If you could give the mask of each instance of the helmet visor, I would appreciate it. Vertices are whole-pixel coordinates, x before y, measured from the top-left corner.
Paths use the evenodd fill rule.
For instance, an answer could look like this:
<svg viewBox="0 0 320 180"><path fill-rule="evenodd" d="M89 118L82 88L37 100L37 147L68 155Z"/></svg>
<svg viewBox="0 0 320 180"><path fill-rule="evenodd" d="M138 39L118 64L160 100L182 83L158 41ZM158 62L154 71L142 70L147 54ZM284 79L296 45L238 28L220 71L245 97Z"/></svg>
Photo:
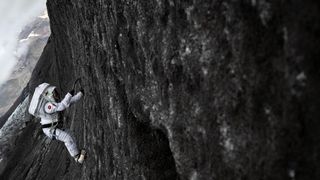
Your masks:
<svg viewBox="0 0 320 180"><path fill-rule="evenodd" d="M56 89L56 87L53 92L53 98L57 101L61 100L60 99L60 95Z"/></svg>

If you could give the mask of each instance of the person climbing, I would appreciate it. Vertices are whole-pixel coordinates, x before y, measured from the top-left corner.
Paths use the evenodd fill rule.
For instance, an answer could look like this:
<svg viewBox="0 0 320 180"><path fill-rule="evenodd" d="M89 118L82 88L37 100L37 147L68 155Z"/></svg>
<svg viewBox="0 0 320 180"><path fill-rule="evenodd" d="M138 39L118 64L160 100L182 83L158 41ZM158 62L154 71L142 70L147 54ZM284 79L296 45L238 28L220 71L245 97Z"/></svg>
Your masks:
<svg viewBox="0 0 320 180"><path fill-rule="evenodd" d="M53 86L47 83L42 83L36 88L29 106L29 113L37 117L41 118L40 124L45 135L51 139L56 140L63 141L70 155L74 158L76 162L82 164L84 161L86 152L83 148L80 153L79 150L74 139L69 133L61 129L58 125L60 123L59 118L59 112L63 111L81 99L84 94L83 88L74 96L75 90L74 91L75 84L71 91L66 94L62 101L58 103L59 99L60 98L55 86Z"/></svg>

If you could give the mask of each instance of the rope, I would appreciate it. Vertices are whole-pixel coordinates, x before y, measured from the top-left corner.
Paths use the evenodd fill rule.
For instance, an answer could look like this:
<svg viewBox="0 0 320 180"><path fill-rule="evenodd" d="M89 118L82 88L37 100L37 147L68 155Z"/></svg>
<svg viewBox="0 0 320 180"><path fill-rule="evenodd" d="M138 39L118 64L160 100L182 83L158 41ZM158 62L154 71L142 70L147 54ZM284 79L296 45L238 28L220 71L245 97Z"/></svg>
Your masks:
<svg viewBox="0 0 320 180"><path fill-rule="evenodd" d="M56 128L58 124L57 122L55 125L53 125L54 123L52 120L50 130L49 131L52 135L52 139L55 140L56 138L56 133L55 135ZM52 134L53 129L54 131Z"/></svg>
<svg viewBox="0 0 320 180"><path fill-rule="evenodd" d="M82 86L81 78L77 78L74 82L73 87L74 90L78 82L79 83L81 88Z"/></svg>

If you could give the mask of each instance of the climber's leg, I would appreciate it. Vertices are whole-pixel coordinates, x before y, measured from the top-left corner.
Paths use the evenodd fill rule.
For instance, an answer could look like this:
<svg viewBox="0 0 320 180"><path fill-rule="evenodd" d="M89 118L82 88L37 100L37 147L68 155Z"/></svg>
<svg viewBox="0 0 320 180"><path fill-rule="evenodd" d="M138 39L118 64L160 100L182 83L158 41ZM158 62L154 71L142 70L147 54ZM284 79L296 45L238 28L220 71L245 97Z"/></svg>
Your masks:
<svg viewBox="0 0 320 180"><path fill-rule="evenodd" d="M54 130L49 128L43 128L43 132L51 139L55 139L54 138L65 143L65 145L70 155L75 158L76 162L81 163L84 161L86 154L85 150L81 150L81 153L80 153L74 140L70 134L60 129L56 129L55 133Z"/></svg>
<svg viewBox="0 0 320 180"><path fill-rule="evenodd" d="M65 143L65 145L69 153L72 157L74 157L79 154L79 150L78 149L75 141L70 134L60 129L56 129L55 134L56 139Z"/></svg>

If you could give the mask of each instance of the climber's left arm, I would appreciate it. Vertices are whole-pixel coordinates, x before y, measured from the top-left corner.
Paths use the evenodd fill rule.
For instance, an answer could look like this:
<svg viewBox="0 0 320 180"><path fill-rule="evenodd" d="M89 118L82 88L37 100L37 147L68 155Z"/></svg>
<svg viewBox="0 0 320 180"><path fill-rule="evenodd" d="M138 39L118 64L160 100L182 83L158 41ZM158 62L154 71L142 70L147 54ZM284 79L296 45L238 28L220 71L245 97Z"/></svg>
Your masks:
<svg viewBox="0 0 320 180"><path fill-rule="evenodd" d="M70 92L66 94L64 98L61 102L57 103L48 102L45 106L45 112L50 114L53 113L60 111L62 111L69 107L70 105L71 100L73 96L72 97L72 92Z"/></svg>

